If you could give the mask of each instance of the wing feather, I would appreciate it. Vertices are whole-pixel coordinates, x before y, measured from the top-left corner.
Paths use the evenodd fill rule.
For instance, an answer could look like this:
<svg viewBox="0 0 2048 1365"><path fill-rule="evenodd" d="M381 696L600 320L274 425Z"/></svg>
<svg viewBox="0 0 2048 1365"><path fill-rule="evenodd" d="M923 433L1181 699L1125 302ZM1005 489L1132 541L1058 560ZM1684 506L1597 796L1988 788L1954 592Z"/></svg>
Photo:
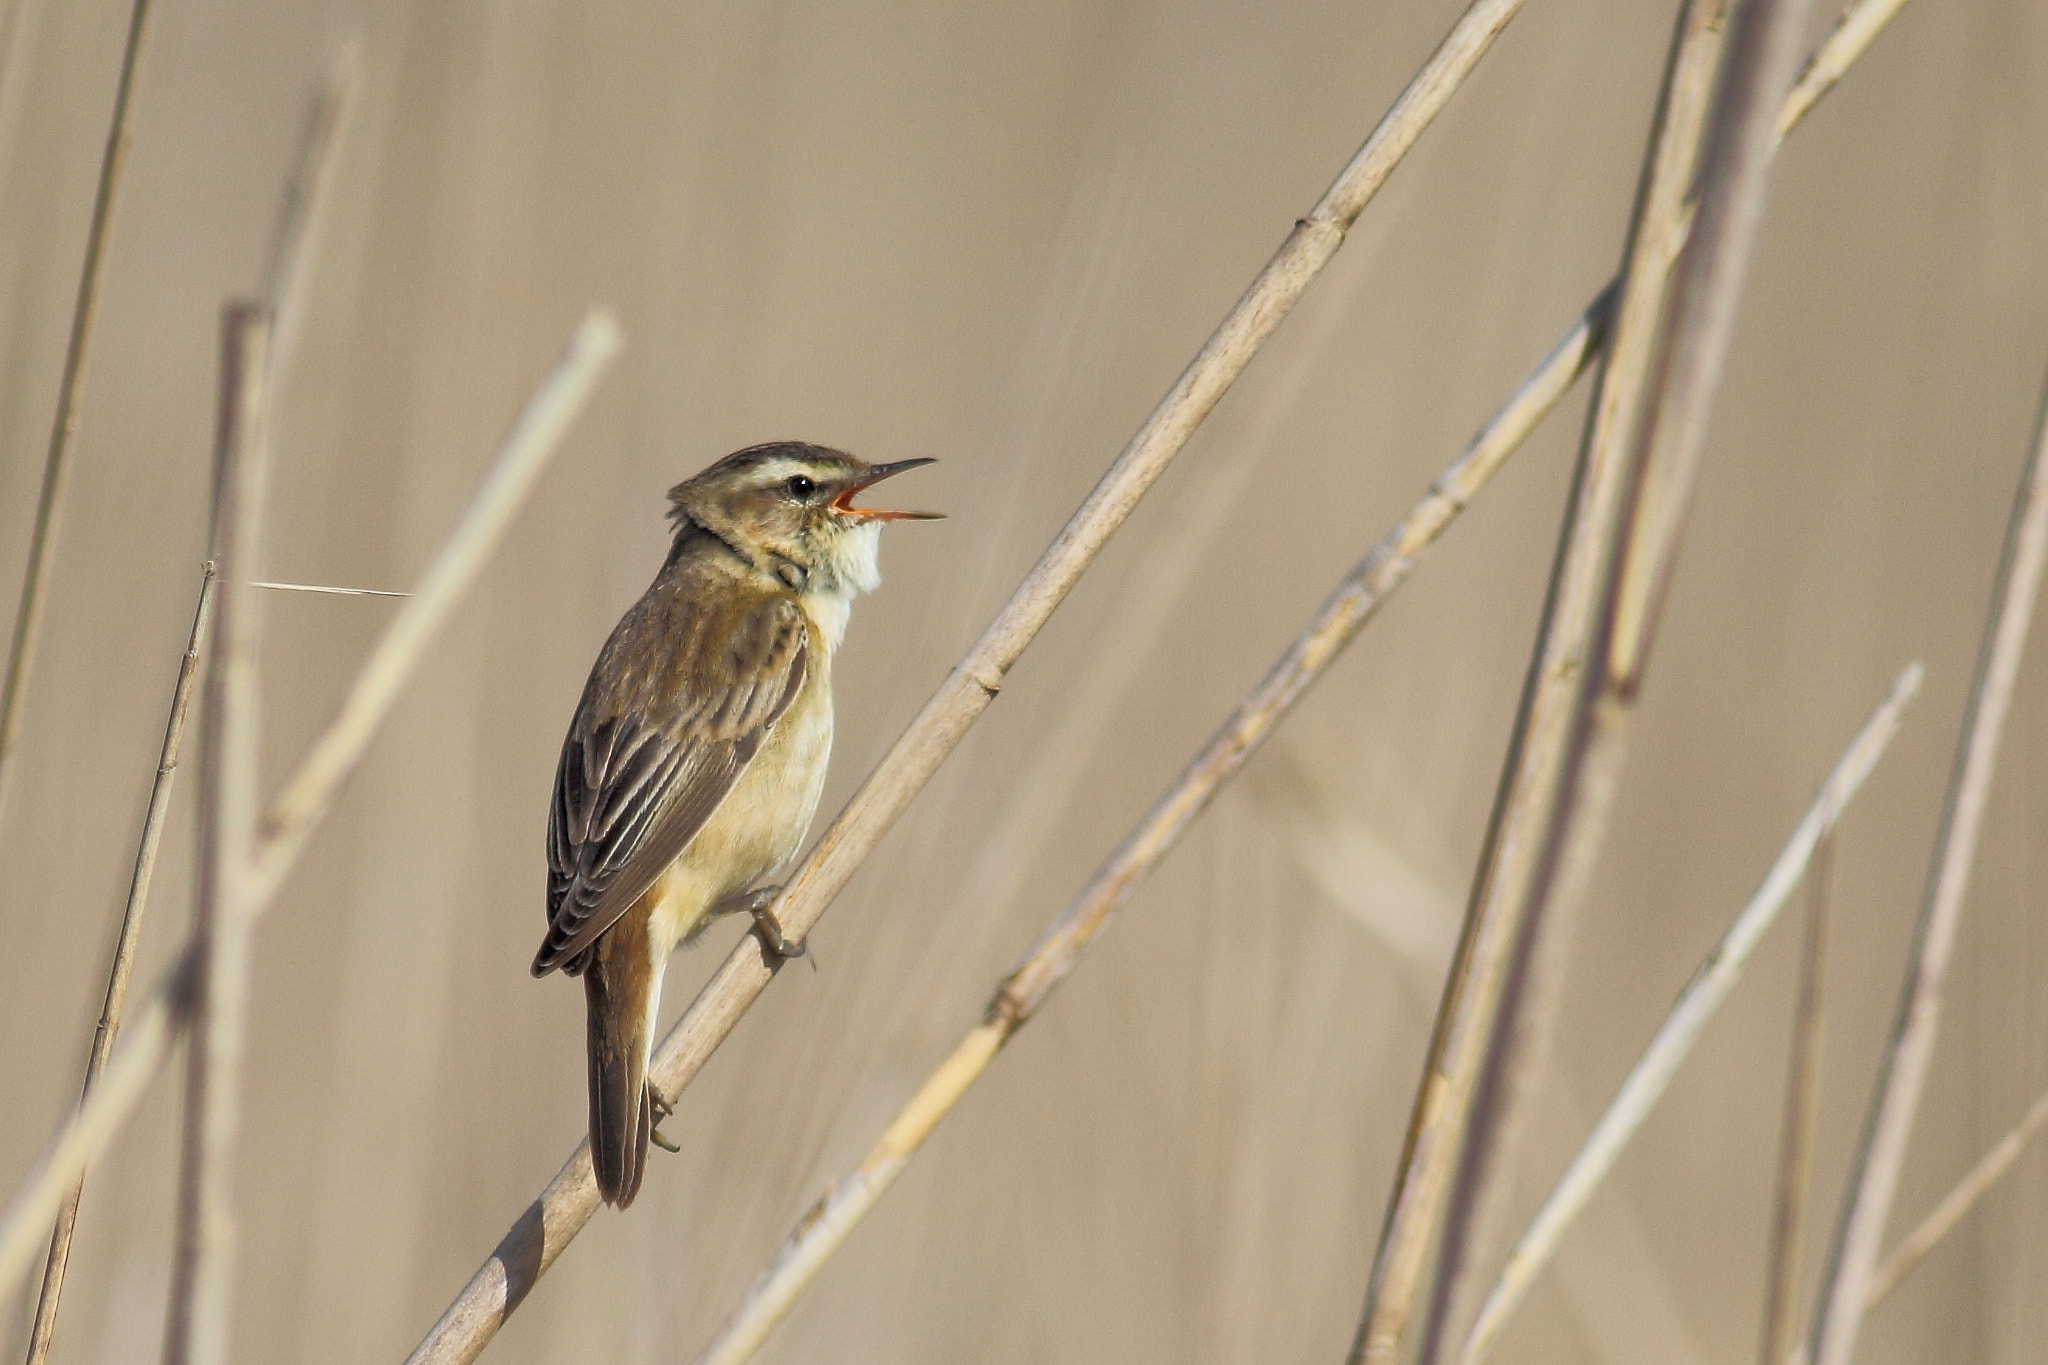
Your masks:
<svg viewBox="0 0 2048 1365"><path fill-rule="evenodd" d="M596 663L561 753L548 818L548 931L532 968L537 976L559 967L578 975L589 946L639 899L694 838L739 778L771 729L800 692L808 666L808 637L801 613L789 597L761 593L739 602L705 605L719 596L688 592L689 584L660 581L621 621Z"/></svg>

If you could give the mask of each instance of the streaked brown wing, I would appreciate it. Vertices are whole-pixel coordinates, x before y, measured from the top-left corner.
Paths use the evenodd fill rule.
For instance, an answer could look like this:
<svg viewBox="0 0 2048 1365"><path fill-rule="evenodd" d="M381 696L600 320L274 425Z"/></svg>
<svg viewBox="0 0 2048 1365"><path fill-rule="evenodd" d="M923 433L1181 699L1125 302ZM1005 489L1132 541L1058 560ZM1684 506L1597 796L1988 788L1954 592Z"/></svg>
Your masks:
<svg viewBox="0 0 2048 1365"><path fill-rule="evenodd" d="M580 973L585 950L642 896L703 826L801 688L807 667L807 636L799 609L787 598L762 594L720 609L695 603L683 586L658 584L620 623L597 662L562 750L548 819L548 932L531 968L537 977L559 966L572 975Z"/></svg>

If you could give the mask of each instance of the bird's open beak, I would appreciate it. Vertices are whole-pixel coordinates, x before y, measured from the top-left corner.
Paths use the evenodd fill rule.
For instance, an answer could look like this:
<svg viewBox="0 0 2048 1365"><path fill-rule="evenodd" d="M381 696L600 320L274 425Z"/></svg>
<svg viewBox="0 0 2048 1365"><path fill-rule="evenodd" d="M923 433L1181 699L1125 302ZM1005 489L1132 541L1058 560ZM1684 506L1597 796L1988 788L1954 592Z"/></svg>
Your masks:
<svg viewBox="0 0 2048 1365"><path fill-rule="evenodd" d="M940 519L945 515L940 513L856 507L851 504L854 495L877 482L908 470L936 463L933 458L915 458L887 464L872 466L863 478L849 485L836 495L830 505L834 512L857 522L917 519Z"/></svg>

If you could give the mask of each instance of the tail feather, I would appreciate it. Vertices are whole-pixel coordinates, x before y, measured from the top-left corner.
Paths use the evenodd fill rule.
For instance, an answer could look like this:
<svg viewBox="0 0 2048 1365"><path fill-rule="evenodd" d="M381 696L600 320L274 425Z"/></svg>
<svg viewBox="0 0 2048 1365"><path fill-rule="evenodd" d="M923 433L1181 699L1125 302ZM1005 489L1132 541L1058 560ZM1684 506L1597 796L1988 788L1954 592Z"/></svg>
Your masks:
<svg viewBox="0 0 2048 1365"><path fill-rule="evenodd" d="M622 1209L631 1204L641 1185L654 1121L647 1080L653 983L642 924L631 917L615 926L596 944L583 977L587 1001L590 1146L595 1176L602 1198Z"/></svg>

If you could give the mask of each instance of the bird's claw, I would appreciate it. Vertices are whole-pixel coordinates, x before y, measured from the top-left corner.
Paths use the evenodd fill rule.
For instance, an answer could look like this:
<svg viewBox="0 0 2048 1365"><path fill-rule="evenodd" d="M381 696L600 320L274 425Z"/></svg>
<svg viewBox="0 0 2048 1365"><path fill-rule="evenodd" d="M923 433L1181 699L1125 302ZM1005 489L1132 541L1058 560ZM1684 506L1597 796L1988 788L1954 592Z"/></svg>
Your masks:
<svg viewBox="0 0 2048 1365"><path fill-rule="evenodd" d="M749 906L757 933L766 949L785 960L803 957L807 954L807 946L803 941L792 942L785 937L779 923L767 904L757 907Z"/></svg>
<svg viewBox="0 0 2048 1365"><path fill-rule="evenodd" d="M650 1139L654 1144L671 1153L680 1153L680 1147L666 1138L660 1131L660 1123L675 1112L672 1105L650 1081L647 1087L647 1096L653 1115L653 1122L650 1126Z"/></svg>
<svg viewBox="0 0 2048 1365"><path fill-rule="evenodd" d="M779 884L755 889L724 903L724 906L745 910L752 917L764 948L779 958L786 960L806 956L807 948L803 941L793 942L786 937L771 908L784 889Z"/></svg>

